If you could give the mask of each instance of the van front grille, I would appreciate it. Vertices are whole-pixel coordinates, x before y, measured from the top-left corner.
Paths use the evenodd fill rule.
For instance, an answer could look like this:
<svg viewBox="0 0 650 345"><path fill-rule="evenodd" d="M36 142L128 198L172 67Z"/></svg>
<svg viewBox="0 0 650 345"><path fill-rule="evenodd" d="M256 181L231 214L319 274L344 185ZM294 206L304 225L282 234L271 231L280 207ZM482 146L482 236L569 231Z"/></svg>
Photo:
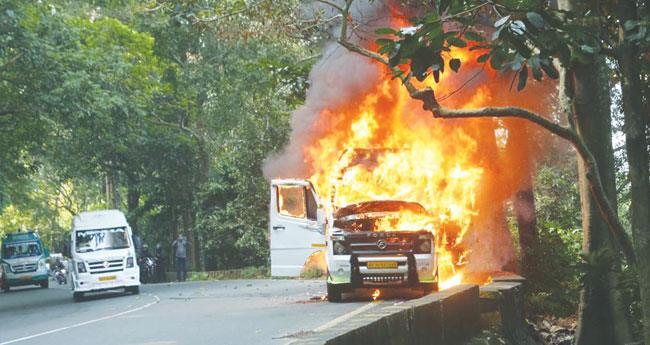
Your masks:
<svg viewBox="0 0 650 345"><path fill-rule="evenodd" d="M384 274L380 275L366 275L362 276L364 285L381 284L400 284L404 283L405 279L405 275L401 274Z"/></svg>
<svg viewBox="0 0 650 345"><path fill-rule="evenodd" d="M21 273L32 272L37 270L37 265L38 264L35 263L31 264L26 264L12 265L11 267L14 273Z"/></svg>
<svg viewBox="0 0 650 345"><path fill-rule="evenodd" d="M114 272L118 272L124 269L124 259L118 259L114 260L98 261L88 262L89 270L91 274L97 274Z"/></svg>

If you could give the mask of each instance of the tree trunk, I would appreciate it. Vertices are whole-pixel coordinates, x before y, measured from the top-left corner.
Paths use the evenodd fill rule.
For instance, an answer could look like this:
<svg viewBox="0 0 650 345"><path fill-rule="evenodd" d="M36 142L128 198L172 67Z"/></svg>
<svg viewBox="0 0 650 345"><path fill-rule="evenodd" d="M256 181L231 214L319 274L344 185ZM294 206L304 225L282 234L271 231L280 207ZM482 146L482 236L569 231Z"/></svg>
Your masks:
<svg viewBox="0 0 650 345"><path fill-rule="evenodd" d="M205 140L198 140L200 172L198 184L199 188L204 187L209 179L211 159L207 149ZM199 242L196 245L199 265L201 270L205 272L205 264L206 260L205 255L203 235L202 231L197 231L196 236ZM197 224L196 218L198 217L196 212L193 214L194 220L193 224ZM195 195L193 195L195 204L199 198ZM200 208L200 206L196 207L197 213ZM201 121L198 125L202 126ZM203 130L201 126L199 130Z"/></svg>
<svg viewBox="0 0 650 345"><path fill-rule="evenodd" d="M507 160L507 166L513 167L516 172L509 182L516 185L519 189L515 193L512 198L514 212L518 227L521 260L520 269L521 274L534 282L538 269L539 238L537 228L537 223L533 188L534 152L531 143L534 139L530 137L532 133L527 124L520 120L504 121L508 130L508 139L505 150L505 156Z"/></svg>
<svg viewBox="0 0 650 345"><path fill-rule="evenodd" d="M134 233L137 233L139 216L137 210L139 206L141 192L138 183L136 176L127 176L127 210L129 218L129 223L133 229Z"/></svg>
<svg viewBox="0 0 650 345"><path fill-rule="evenodd" d="M119 186L118 181L117 172L110 170L106 174L105 180L106 202L107 208L116 209L120 210L121 202L118 187Z"/></svg>
<svg viewBox="0 0 650 345"><path fill-rule="evenodd" d="M179 233L178 228L178 223L176 215L176 208L168 197L167 205L172 205L167 207L170 207L171 224L173 228L173 235L172 239L169 243L171 244L177 238ZM171 253L170 258L172 262L168 267L174 267L175 270L178 270L176 256L175 258L176 253L176 249L171 245Z"/></svg>
<svg viewBox="0 0 650 345"><path fill-rule="evenodd" d="M623 25L628 20L634 20L639 19L635 2L627 0L620 4L622 16L619 31L620 47L618 59L621 72L621 83L625 124L624 129L626 140L626 148L631 188L631 224L634 243L639 264L637 268L640 292L644 331L643 337L645 344L650 344L650 191L648 150L646 134L647 116L643 111L639 65L641 60L637 45L625 43L626 33Z"/></svg>
<svg viewBox="0 0 650 345"><path fill-rule="evenodd" d="M469 120L472 124L471 135L482 142L475 154L482 160L483 175L481 184L476 197L476 205L479 215L472 226L472 232L464 238L463 243L470 251L466 272L485 272L505 270L515 271L516 267L516 256L506 217L506 210L504 201L509 197L510 191L503 188L505 172L503 166L499 162L499 151L494 130L498 128L497 122L492 119L475 119Z"/></svg>
<svg viewBox="0 0 650 345"><path fill-rule="evenodd" d="M565 80L565 89L571 93L573 122L577 132L583 139L596 160L606 195L616 210L616 196L613 151L611 139L611 122L609 84L606 63L600 59L591 63L574 66ZM581 293L578 328L576 338L576 345L593 345L626 344L630 339L630 326L617 294L612 288L617 284L613 272L609 272L606 279L593 279L587 282ZM585 162L579 157L579 188L580 192L583 229L583 253L588 254L608 250L615 254L613 240L609 233L608 228L590 191L586 173Z"/></svg>
<svg viewBox="0 0 650 345"><path fill-rule="evenodd" d="M535 208L535 203L533 189L532 178L529 174L521 190L514 195L513 206L518 226L519 238L521 253L521 271L523 275L529 279L534 279L537 275L538 269L538 263L537 256L539 252L539 240L537 228L537 222Z"/></svg>
<svg viewBox="0 0 650 345"><path fill-rule="evenodd" d="M106 208L110 208L112 204L112 195L111 178L110 180L109 175L108 172L105 176L104 180L104 189Z"/></svg>
<svg viewBox="0 0 650 345"><path fill-rule="evenodd" d="M181 215L183 227L185 233L190 243L189 248L188 259L188 266L194 271L196 271L197 265L197 255L196 251L197 245L196 240L195 231L193 231L193 226L191 216L192 211L190 208L186 208Z"/></svg>

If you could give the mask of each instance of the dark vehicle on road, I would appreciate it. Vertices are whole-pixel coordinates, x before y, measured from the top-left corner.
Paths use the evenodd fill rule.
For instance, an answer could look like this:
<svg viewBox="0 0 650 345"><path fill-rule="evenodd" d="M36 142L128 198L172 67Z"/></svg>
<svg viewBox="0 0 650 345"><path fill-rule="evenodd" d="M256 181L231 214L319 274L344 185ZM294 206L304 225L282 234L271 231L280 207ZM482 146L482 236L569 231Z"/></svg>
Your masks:
<svg viewBox="0 0 650 345"><path fill-rule="evenodd" d="M142 283L152 283L156 282L157 263L155 257L148 256L140 259L140 279Z"/></svg>

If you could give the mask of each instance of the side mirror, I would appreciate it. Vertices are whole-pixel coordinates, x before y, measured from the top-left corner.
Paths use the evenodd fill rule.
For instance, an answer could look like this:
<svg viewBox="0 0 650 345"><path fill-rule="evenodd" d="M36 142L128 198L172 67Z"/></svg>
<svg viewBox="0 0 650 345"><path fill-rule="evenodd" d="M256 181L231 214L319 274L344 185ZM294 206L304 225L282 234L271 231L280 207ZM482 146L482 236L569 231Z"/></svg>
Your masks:
<svg viewBox="0 0 650 345"><path fill-rule="evenodd" d="M44 255L45 257L49 257L50 256L50 252L48 247L45 247L44 250Z"/></svg>

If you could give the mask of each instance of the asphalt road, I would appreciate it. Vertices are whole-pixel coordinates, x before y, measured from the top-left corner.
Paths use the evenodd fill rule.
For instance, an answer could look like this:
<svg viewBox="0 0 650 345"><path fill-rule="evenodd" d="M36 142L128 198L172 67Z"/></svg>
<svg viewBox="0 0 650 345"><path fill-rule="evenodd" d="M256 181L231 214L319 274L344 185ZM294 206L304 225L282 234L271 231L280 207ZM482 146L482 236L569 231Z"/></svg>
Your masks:
<svg viewBox="0 0 650 345"><path fill-rule="evenodd" d="M325 293L325 282L321 280L232 280L227 281L192 282L142 285L140 295L127 295L120 292L106 292L89 296L85 301L74 303L70 288L50 282L50 289L42 289L35 287L15 288L8 293L0 293L0 345L17 344L23 345L34 344L148 344L152 345L181 344L287 344L303 334L336 326L360 312L387 303L400 303L399 299L373 302L364 294L353 296L343 303L330 303L320 299Z"/></svg>

